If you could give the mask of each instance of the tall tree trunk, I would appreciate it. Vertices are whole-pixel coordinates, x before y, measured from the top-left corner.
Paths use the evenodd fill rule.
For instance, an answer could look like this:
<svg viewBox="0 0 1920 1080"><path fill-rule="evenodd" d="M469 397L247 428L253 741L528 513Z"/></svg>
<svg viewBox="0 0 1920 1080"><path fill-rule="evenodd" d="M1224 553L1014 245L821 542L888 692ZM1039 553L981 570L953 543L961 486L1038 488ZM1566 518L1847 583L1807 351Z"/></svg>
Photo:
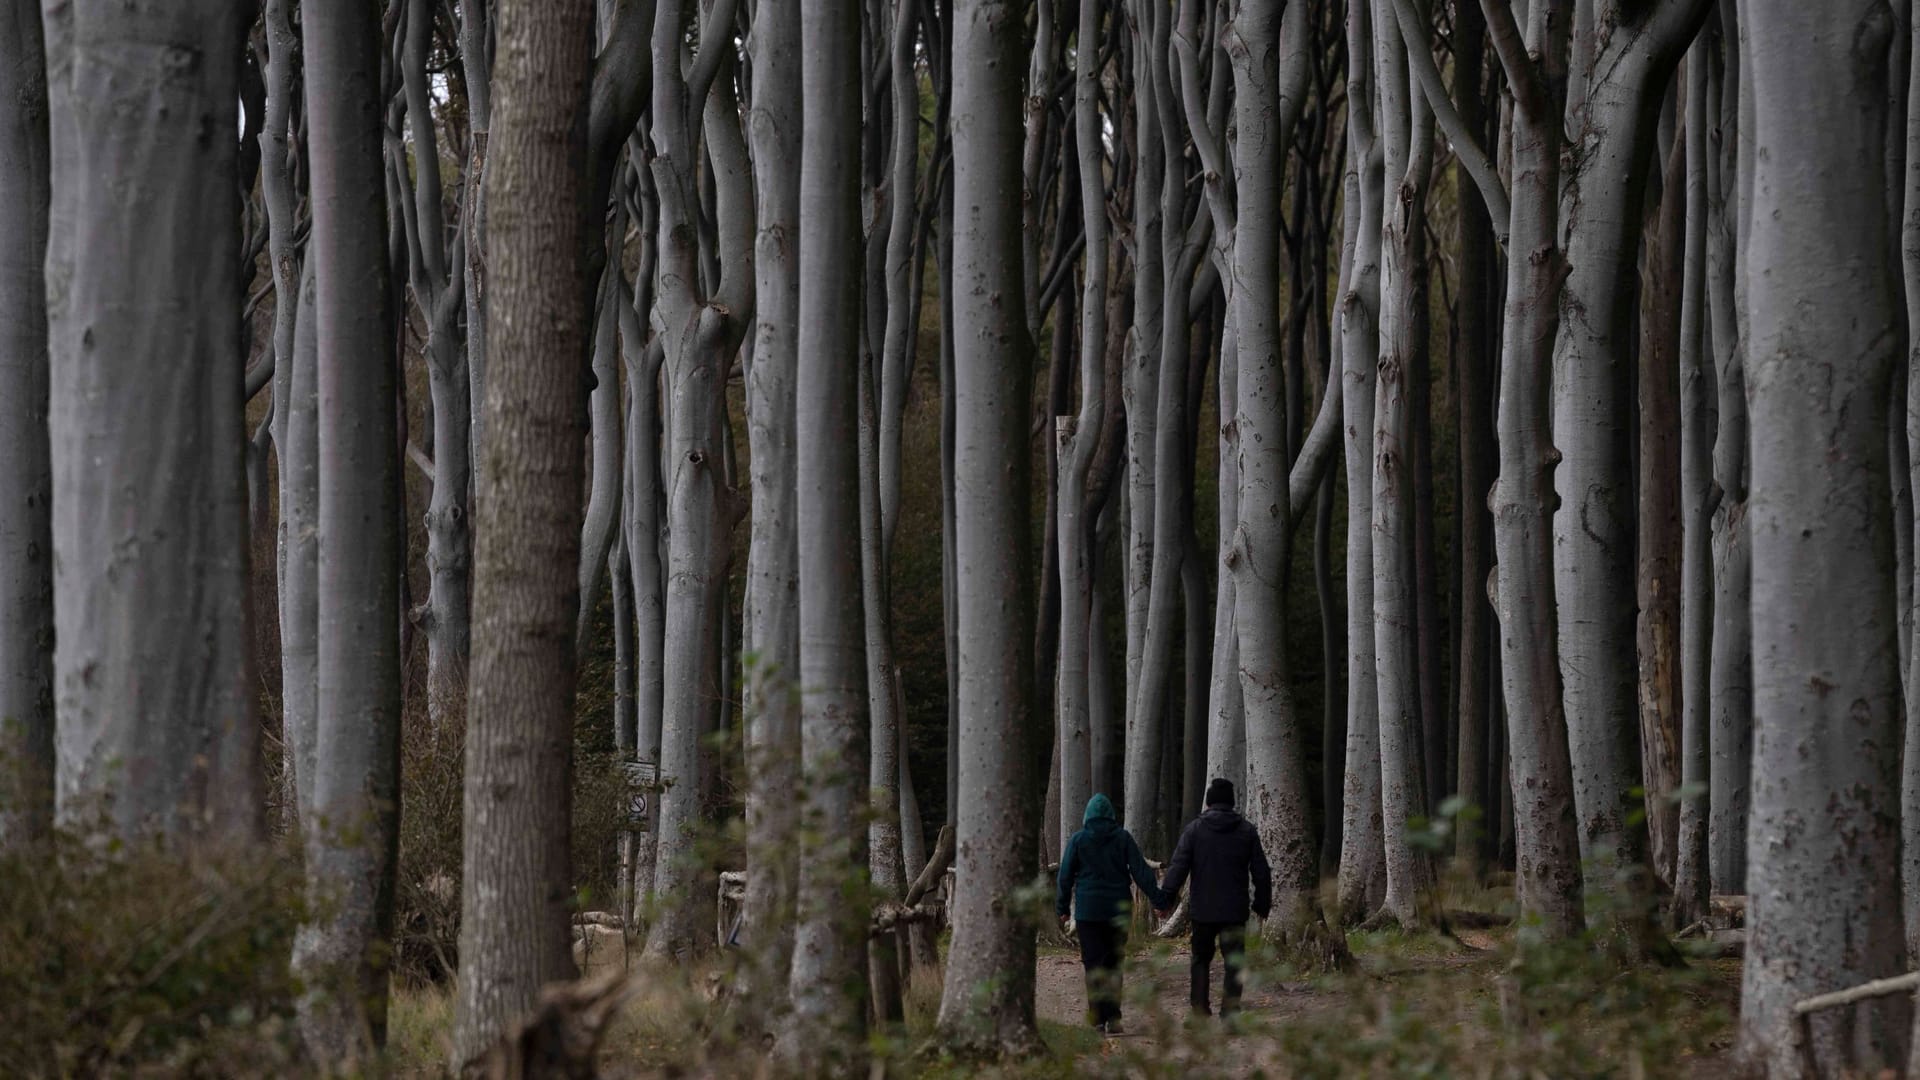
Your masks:
<svg viewBox="0 0 1920 1080"><path fill-rule="evenodd" d="M664 0L656 10L652 105L654 157L651 164L660 205L653 325L664 346L667 430L664 458L669 543L663 655L661 802L653 891L662 906L645 948L653 957L684 956L692 949L712 893L699 883L695 842L701 808L704 733L714 729L722 693L719 645L724 606L719 585L724 579L733 496L724 473L724 381L752 307L747 252L719 237L718 275L702 275L698 170L701 131L715 160L716 225L722 233L737 233L750 210L742 204L745 175L736 175L719 159L738 117L731 101L731 74L682 57L686 11L680 0ZM725 56L725 49L709 49L702 56Z"/></svg>
<svg viewBox="0 0 1920 1080"><path fill-rule="evenodd" d="M1344 182L1348 204L1359 207L1351 277L1339 305L1347 499L1347 536L1348 688L1342 854L1338 886L1340 919L1351 924L1365 917L1385 896L1384 836L1381 821L1378 685L1375 636L1356 625L1357 614L1374 612L1372 492L1380 298L1381 217L1384 200L1384 159L1374 120L1375 75L1371 4L1354 2L1347 7L1349 172Z"/></svg>
<svg viewBox="0 0 1920 1080"><path fill-rule="evenodd" d="M1498 319L1495 303L1497 264L1487 203L1469 181L1465 166L1456 162L1456 184L1460 205L1456 226L1459 275L1455 317L1457 351L1452 359L1458 489L1455 499L1459 618L1455 630L1455 679L1457 722L1456 792L1466 804L1481 811L1480 829L1460 831L1456 854L1469 858L1477 870L1488 848L1487 837L1499 830L1487 776L1487 739L1490 728L1492 619L1486 588L1492 569L1491 520L1486 508L1495 468L1494 396ZM1488 127L1480 84L1485 55L1485 22L1477 4L1467 3L1456 7L1456 95L1462 120L1470 131L1484 136Z"/></svg>
<svg viewBox="0 0 1920 1080"><path fill-rule="evenodd" d="M591 308L586 251L600 237L590 231L585 164L593 5L585 0L501 0L498 138L487 177L489 267L498 310L517 314L491 327L495 364L488 383L477 508L474 596L477 627L468 719L461 961L453 1062L463 1068L476 1061L532 1007L542 986L574 975L567 934L572 888L569 838L581 484L586 415L580 374L589 357Z"/></svg>
<svg viewBox="0 0 1920 1080"><path fill-rule="evenodd" d="M1278 316L1280 199L1283 163L1305 86L1305 6L1289 7L1284 27L1278 2L1245 0L1234 8L1223 42L1235 84L1233 164L1237 185L1228 297L1237 338L1237 411L1233 417L1239 461L1239 519L1222 570L1235 576L1234 630L1239 646L1239 673L1246 713L1248 782L1244 800L1246 816L1261 833L1276 880L1273 915L1262 930L1269 939L1310 951L1309 933L1318 920L1318 863L1304 759L1304 744L1286 667L1285 598L1279 568L1288 564L1291 528L1290 465L1286 455L1284 374L1281 369Z"/></svg>
<svg viewBox="0 0 1920 1080"><path fill-rule="evenodd" d="M1433 881L1431 866L1408 837L1411 821L1427 809L1422 787L1419 650L1413 492L1414 425L1407 380L1423 322L1417 310L1425 295L1418 239L1425 227L1426 187L1431 170L1432 120L1417 89L1410 84L1405 43L1391 4L1382 2L1374 8L1376 90L1385 173L1394 186L1382 219L1378 361L1373 434L1371 567L1378 694L1380 793L1387 879L1384 911L1404 927L1414 928L1427 922L1422 907Z"/></svg>
<svg viewBox="0 0 1920 1080"><path fill-rule="evenodd" d="M862 604L862 532L872 535L867 547L877 555L877 475L863 481L859 445L845 436L860 423L860 142L861 84L858 66L848 61L859 49L859 10L852 0L811 5L802 12L800 30L804 112L799 189L799 328L795 387L801 722L803 773L797 925L790 988L793 1010L777 1046L778 1057L798 1072L857 1071L865 1049L868 906L847 888L867 866L866 831L860 825L866 806L869 695ZM862 523L862 486L872 489L872 520Z"/></svg>
<svg viewBox="0 0 1920 1080"><path fill-rule="evenodd" d="M281 542L278 599L281 652L282 739L293 773L292 791L297 819L307 821L313 813L318 727L318 674L319 540L317 524L319 494L318 339L314 305L317 301L314 259L308 257L299 268L298 287L285 301L296 316L288 358L276 366L286 379L274 391L287 403L285 426L277 444Z"/></svg>
<svg viewBox="0 0 1920 1080"><path fill-rule="evenodd" d="M1675 137L1664 168L1657 211L1647 223L1640 298L1638 535L1637 546L1639 740L1651 866L1662 882L1674 881L1678 819L1672 793L1678 788L1682 683L1680 645L1683 538L1680 388L1680 311L1683 291L1685 142Z"/></svg>
<svg viewBox="0 0 1920 1080"><path fill-rule="evenodd" d="M363 1062L384 1043L398 834L401 683L397 573L403 564L395 400L394 324L387 249L380 78L382 39L379 8L363 3L316 8L303 15L311 161L318 411L317 605L316 698L311 815L304 819L308 884L322 919L303 933L296 966L308 990L301 1009L301 1032L310 1053L323 1062Z"/></svg>
<svg viewBox="0 0 1920 1080"><path fill-rule="evenodd" d="M1106 181L1103 166L1101 98L1101 4L1081 4L1075 51L1075 125L1085 257L1080 314L1078 415L1056 419L1059 464L1057 537L1061 586L1056 701L1060 770L1058 809L1061 834L1078 821L1092 793L1092 757L1087 705L1089 655L1097 628L1091 624L1093 531L1086 488L1101 439L1105 412L1108 257ZM1132 797L1124 805L1134 814L1151 804ZM1066 357L1057 353L1052 360L1057 368L1065 364ZM1129 795L1143 795L1129 784Z"/></svg>
<svg viewBox="0 0 1920 1080"><path fill-rule="evenodd" d="M1710 884L1708 872L1709 682L1714 621L1710 521L1719 495L1712 478L1712 450L1716 420L1716 389L1706 314L1707 152L1707 89L1713 39L1704 33L1691 50L1687 62L1685 141L1687 159L1685 189L1686 205L1680 336L1681 399L1680 406L1682 538L1680 614L1681 692L1681 781L1687 795L1679 804L1674 883L1676 921L1684 925L1706 914Z"/></svg>
<svg viewBox="0 0 1920 1080"><path fill-rule="evenodd" d="M1754 627L1751 608L1751 536L1749 528L1749 432L1746 357L1750 354L1738 306L1740 260L1746 257L1738 245L1736 187L1746 184L1723 135L1721 153L1709 161L1709 215L1706 251L1711 340L1715 355L1718 404L1713 460L1714 481L1722 495L1713 520L1714 619L1709 690L1710 719L1709 872L1713 892L1740 894L1746 892L1749 812L1754 731ZM1708 83L1707 106L1710 116L1718 116L1720 128L1744 143L1753 133L1740 134L1738 115L1747 109L1740 103L1733 38L1726 34L1727 65Z"/></svg>
<svg viewBox="0 0 1920 1080"><path fill-rule="evenodd" d="M1646 829L1633 792L1642 785L1634 668L1635 580L1631 401L1633 285L1658 105L1674 66L1698 23L1704 0L1660 0L1632 16L1603 14L1595 0L1577 0L1572 43L1573 61L1565 110L1571 163L1562 178L1559 219L1566 270L1552 371L1552 433L1562 459L1553 476L1561 508L1552 518L1558 643L1582 859L1594 864L1588 885L1613 897L1633 888L1646 858Z"/></svg>
<svg viewBox="0 0 1920 1080"><path fill-rule="evenodd" d="M1906 145L1901 245L1908 333L1905 414L1899 418L1908 443L1909 472L1920 468L1920 362L1915 359L1920 350L1920 324L1920 65L1911 65L1911 52L1906 118ZM1904 698L1906 712L1902 769L1902 896L1909 963L1920 959L1920 694L1915 694L1913 676L1920 673L1920 650L1913 650L1909 641L1905 658L1909 666ZM1920 25L1909 22L1913 33L1920 36ZM1911 474L1908 481L1916 493L1920 491ZM1916 570L1915 586L1920 586L1920 569Z"/></svg>
<svg viewBox="0 0 1920 1080"><path fill-rule="evenodd" d="M1035 757L1031 672L1031 580L1025 539L1029 534L1030 454L1027 429L1033 377L1033 348L1027 331L1020 251L1019 176L1008 148L1018 131L1020 16L1010 0L957 0L953 10L954 202L956 206L953 260L955 321L974 330L956 337L955 565L959 640L969 644L959 663L960 787L965 793L957 833L955 920L939 1017L940 1038L948 1047L970 1053L1013 1057L1030 1052L1039 1044L1034 1015L1034 940L1006 898L1033 870L1037 802L1030 775Z"/></svg>
<svg viewBox="0 0 1920 1080"><path fill-rule="evenodd" d="M89 0L46 7L52 191L47 268L52 486L56 656L57 812L71 822L102 812L120 835L155 832L212 844L252 841L262 827L258 732L251 672L241 390L239 232L237 181L239 66L244 36L238 7L214 0L135 10Z"/></svg>
<svg viewBox="0 0 1920 1080"><path fill-rule="evenodd" d="M623 410L618 374L621 364L618 340L620 292L614 279L623 272L620 265L627 224L625 213L615 210L608 232L611 257L597 289L591 366L594 385L589 398L589 492L582 528L578 615L576 621L576 640L585 643L594 610L598 605L610 555L621 518L621 505L624 492Z"/></svg>
<svg viewBox="0 0 1920 1080"><path fill-rule="evenodd" d="M48 430L48 336L45 264L50 199L46 67L39 0L9 0L0 6L0 298L0 507L7 508L0 529L0 700L0 755L9 773L0 779L0 847L44 832L52 820L55 741L53 694L54 608Z"/></svg>
<svg viewBox="0 0 1920 1080"><path fill-rule="evenodd" d="M1560 116L1552 87L1561 60L1549 32L1548 2L1532 6L1524 42L1510 9L1494 0L1482 0L1491 33L1514 95L1509 155L1512 186L1507 291L1498 404L1499 474L1489 500L1494 516L1496 613L1501 626L1501 672L1506 710L1517 866L1516 889L1523 914L1540 919L1544 933L1558 938L1575 934L1583 925L1579 844L1573 816L1572 780L1558 658L1551 519L1554 505L1553 472L1559 459L1550 428L1550 350L1558 320L1557 294L1565 272L1564 257L1556 242Z"/></svg>
<svg viewBox="0 0 1920 1080"><path fill-rule="evenodd" d="M1752 625L1755 722L1748 947L1742 987L1741 1049L1772 1077L1866 1071L1903 1062L1908 1002L1897 995L1812 1015L1803 1038L1792 1005L1809 995L1855 985L1900 970L1900 949L1859 944L1900 940L1900 883L1888 870L1898 859L1897 672L1897 625L1886 431L1889 383L1898 349L1896 284L1884 193L1889 35L1896 24L1883 5L1857 1L1811 9L1792 4L1755 2L1742 11L1742 62L1751 65L1753 165L1750 245L1741 249L1750 335ZM1847 169L1807 169L1812 161L1847 161Z"/></svg>
<svg viewBox="0 0 1920 1080"><path fill-rule="evenodd" d="M756 216L760 227L755 237L756 313L752 360L745 379L753 504L747 574L747 648L757 662L747 676L747 935L757 954L750 992L770 1015L784 1003L790 974L798 847L791 797L799 784L800 753L797 495L795 402L801 289L799 242L802 226L799 173L792 165L801 156L801 73L803 49L798 5L775 4L760 8L751 38L753 77L749 130L755 173Z"/></svg>

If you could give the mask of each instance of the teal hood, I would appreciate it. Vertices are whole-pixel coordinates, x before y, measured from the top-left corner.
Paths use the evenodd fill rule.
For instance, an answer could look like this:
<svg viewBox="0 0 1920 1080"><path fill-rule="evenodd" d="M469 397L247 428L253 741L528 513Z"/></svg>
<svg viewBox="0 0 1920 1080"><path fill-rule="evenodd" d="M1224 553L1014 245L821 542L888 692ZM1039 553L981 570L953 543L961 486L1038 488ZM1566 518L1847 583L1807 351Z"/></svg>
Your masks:
<svg viewBox="0 0 1920 1080"><path fill-rule="evenodd" d="M1099 820L1115 821L1117 817L1109 797L1102 793L1097 793L1092 796L1087 805L1083 818L1083 825L1090 825Z"/></svg>

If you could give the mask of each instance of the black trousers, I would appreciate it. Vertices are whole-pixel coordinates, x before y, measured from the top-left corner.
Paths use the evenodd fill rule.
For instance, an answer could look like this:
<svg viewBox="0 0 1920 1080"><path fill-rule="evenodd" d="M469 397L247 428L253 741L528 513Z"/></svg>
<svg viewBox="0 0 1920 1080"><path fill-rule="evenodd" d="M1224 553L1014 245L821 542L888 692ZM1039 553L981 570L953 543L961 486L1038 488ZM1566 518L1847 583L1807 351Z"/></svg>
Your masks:
<svg viewBox="0 0 1920 1080"><path fill-rule="evenodd" d="M1081 948L1087 991L1089 1021L1096 1027L1121 1018L1120 997L1122 986L1121 964L1126 948L1128 934L1126 924L1120 921L1106 922L1078 922L1076 929Z"/></svg>
<svg viewBox="0 0 1920 1080"><path fill-rule="evenodd" d="M1230 1013L1237 1009L1241 995L1241 964L1244 954L1245 923L1213 923L1196 921L1192 924L1190 980L1190 1004L1196 1012L1210 1013L1210 970L1217 946L1222 956L1225 971L1223 1013Z"/></svg>

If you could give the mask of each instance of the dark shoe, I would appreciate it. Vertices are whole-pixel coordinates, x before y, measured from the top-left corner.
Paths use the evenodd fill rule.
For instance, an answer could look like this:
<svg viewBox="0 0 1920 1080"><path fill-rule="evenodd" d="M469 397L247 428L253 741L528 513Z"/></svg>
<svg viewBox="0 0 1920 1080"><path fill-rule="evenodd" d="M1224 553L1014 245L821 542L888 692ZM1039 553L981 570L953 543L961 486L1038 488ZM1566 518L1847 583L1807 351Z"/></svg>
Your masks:
<svg viewBox="0 0 1920 1080"><path fill-rule="evenodd" d="M1111 1020L1102 1025L1100 1029L1105 1036L1111 1037L1120 1036L1125 1034L1123 1026L1119 1020Z"/></svg>

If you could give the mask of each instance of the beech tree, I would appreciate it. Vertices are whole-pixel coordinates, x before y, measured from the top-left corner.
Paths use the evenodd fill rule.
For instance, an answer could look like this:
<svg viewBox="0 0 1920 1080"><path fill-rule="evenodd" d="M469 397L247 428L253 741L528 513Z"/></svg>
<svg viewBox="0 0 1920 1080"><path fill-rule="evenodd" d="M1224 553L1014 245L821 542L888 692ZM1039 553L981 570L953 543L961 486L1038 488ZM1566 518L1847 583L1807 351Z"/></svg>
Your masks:
<svg viewBox="0 0 1920 1080"><path fill-rule="evenodd" d="M1748 834L1749 944L1742 985L1741 1049L1771 1077L1871 1069L1895 1063L1906 1036L1904 1000L1881 998L1813 1015L1804 1049L1793 1030L1796 1001L1895 972L1896 948L1847 948L1846 942L1901 941L1897 851L1897 759L1887 750L1899 740L1897 630L1886 418L1900 312L1884 191L1892 20L1876 5L1852 2L1816 12L1785 2L1747 4L1738 42L1752 97L1752 217L1740 254L1749 358L1754 746L1753 824ZM1855 162L1847 169L1809 169L1808 162Z"/></svg>
<svg viewBox="0 0 1920 1080"><path fill-rule="evenodd" d="M1012 1057L1029 1052L1038 1044L1034 1016L1034 941L1004 897L1032 873L1038 804L1032 781L1032 594L1026 545L1030 471L1026 416L1031 398L1033 354L1027 327L1020 247L1020 177L1007 147L1018 129L1020 19L1008 0L955 0L953 8L953 314L956 325L954 374L956 627L959 639L959 787L966 792L957 831L955 916L939 1016L940 1038L957 1051Z"/></svg>
<svg viewBox="0 0 1920 1080"><path fill-rule="evenodd" d="M238 182L237 178L239 67L244 28L237 7L209 0L154 9L60 0L45 4L52 201L46 268L48 308L54 572L58 811L68 821L87 822L101 811L121 835L159 833L213 846L254 840L262 829L259 741L248 662L246 507L242 454Z"/></svg>
<svg viewBox="0 0 1920 1080"><path fill-rule="evenodd" d="M452 1063L459 1068L477 1060L529 1010L540 987L574 973L568 938L571 875L569 825L577 600L585 412L582 375L590 347L586 135L593 7L585 0L542 3L506 0L498 6L500 50L493 163L487 174L491 349L479 482L475 571L476 651L468 709L459 994Z"/></svg>

